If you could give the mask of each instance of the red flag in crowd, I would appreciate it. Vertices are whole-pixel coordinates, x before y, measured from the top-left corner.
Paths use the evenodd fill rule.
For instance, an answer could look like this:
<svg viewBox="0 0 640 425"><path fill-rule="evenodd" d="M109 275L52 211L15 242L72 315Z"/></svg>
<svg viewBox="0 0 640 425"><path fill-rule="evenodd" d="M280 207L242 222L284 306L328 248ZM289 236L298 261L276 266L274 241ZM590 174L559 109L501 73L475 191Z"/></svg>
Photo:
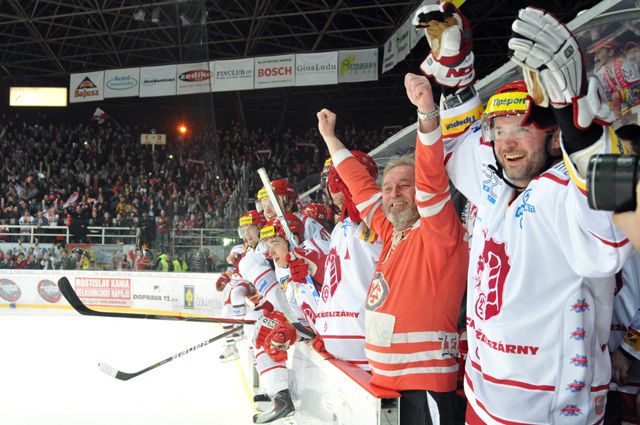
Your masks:
<svg viewBox="0 0 640 425"><path fill-rule="evenodd" d="M101 124L110 119L110 116L100 108L98 107L97 107L91 118L91 121L97 121L98 124Z"/></svg>

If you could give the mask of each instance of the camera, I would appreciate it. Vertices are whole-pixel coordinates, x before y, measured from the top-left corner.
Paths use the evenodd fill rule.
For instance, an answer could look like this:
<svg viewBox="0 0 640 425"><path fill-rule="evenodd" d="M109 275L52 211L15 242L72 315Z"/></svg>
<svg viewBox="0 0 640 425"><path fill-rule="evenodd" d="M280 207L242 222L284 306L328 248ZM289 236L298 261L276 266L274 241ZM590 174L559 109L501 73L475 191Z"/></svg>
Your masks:
<svg viewBox="0 0 640 425"><path fill-rule="evenodd" d="M588 203L591 209L620 212L636 210L636 186L640 177L640 157L635 155L598 154L590 158L587 173L587 193Z"/></svg>

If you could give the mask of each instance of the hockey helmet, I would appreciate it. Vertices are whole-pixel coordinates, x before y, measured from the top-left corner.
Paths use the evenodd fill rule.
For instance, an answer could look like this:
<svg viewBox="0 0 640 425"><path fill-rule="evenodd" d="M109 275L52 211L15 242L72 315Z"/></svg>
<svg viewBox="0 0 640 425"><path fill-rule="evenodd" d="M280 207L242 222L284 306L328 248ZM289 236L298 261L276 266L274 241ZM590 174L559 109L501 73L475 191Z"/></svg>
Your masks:
<svg viewBox="0 0 640 425"><path fill-rule="evenodd" d="M271 182L273 190L276 196L281 199L281 205L285 210L293 210L297 200L297 195L292 184L285 179L278 179ZM271 201L269 198L267 190L263 187L258 192L256 199L257 208L261 213L266 208L271 205Z"/></svg>
<svg viewBox="0 0 640 425"><path fill-rule="evenodd" d="M262 214L256 210L248 210L244 215L240 217L239 222L238 232L240 237L243 238L243 226L249 226L254 225L259 229L263 227L266 221Z"/></svg>
<svg viewBox="0 0 640 425"><path fill-rule="evenodd" d="M335 167L331 164L329 168L327 179L327 184L330 191L334 193L343 192L348 189L336 171ZM371 176L376 179L378 175L378 169L377 165L371 156L361 151L356 150L352 150L351 153L360 163L364 165Z"/></svg>
<svg viewBox="0 0 640 425"><path fill-rule="evenodd" d="M302 213L306 216L312 218L321 223L326 222L330 215L329 208L328 210L327 206L321 203L309 203L303 208Z"/></svg>
<svg viewBox="0 0 640 425"><path fill-rule="evenodd" d="M527 86L523 79L506 84L499 88L496 93L489 100L482 117L482 133L483 139L487 142L494 142L496 137L495 118L506 116L522 116L522 120L519 125L521 128L531 124L540 129L548 129L556 125L552 112L548 108L544 108L537 106L527 91Z"/></svg>
<svg viewBox="0 0 640 425"><path fill-rule="evenodd" d="M268 221L262 228L260 232L260 241L274 237L279 236L287 240L286 232L279 219L276 217ZM289 228L293 234L298 236L299 243L304 240L304 225L300 219L294 214L290 213L286 213L285 216L286 221Z"/></svg>

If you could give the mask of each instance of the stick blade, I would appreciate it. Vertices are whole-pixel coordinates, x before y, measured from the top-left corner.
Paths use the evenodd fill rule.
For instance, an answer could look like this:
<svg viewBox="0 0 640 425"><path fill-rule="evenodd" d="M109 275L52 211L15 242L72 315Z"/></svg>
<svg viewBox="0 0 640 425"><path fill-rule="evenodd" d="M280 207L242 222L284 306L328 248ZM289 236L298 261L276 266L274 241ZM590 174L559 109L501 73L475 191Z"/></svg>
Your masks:
<svg viewBox="0 0 640 425"><path fill-rule="evenodd" d="M118 372L115 368L105 363L102 363L102 362L98 364L99 370L107 375L112 377L115 378Z"/></svg>
<svg viewBox="0 0 640 425"><path fill-rule="evenodd" d="M98 366L100 371L107 375L120 380L126 381L134 377L138 374L132 374L120 371L109 365L101 362Z"/></svg>

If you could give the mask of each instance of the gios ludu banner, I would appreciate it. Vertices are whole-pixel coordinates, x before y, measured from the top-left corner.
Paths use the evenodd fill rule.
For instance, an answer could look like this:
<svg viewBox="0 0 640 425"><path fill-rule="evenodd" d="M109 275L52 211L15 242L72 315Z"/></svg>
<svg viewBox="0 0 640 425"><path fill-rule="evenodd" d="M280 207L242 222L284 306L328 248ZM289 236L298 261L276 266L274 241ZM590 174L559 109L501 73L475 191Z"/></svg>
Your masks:
<svg viewBox="0 0 640 425"><path fill-rule="evenodd" d="M140 97L151 97L171 95L176 95L176 79L177 65L164 65L166 66L145 67L140 69Z"/></svg>
<svg viewBox="0 0 640 425"><path fill-rule="evenodd" d="M205 62L200 63L182 64L177 65L177 95L211 92L211 80L212 73L210 70L209 63Z"/></svg>
<svg viewBox="0 0 640 425"><path fill-rule="evenodd" d="M295 86L295 55L282 55L276 56L255 58L255 68L254 89L281 87L290 86Z"/></svg>
<svg viewBox="0 0 640 425"><path fill-rule="evenodd" d="M104 70L95 72L76 74L71 74L70 77L69 102L72 103L99 101L104 99L103 85L104 79Z"/></svg>
<svg viewBox="0 0 640 425"><path fill-rule="evenodd" d="M210 68L213 72L212 91L219 92L241 90L250 90L254 88L254 58L249 58L245 59L229 60L216 61L210 62Z"/></svg>
<svg viewBox="0 0 640 425"><path fill-rule="evenodd" d="M338 52L338 83L345 83L367 81L374 81L378 80L378 48L359 50L342 50Z"/></svg>
<svg viewBox="0 0 640 425"><path fill-rule="evenodd" d="M104 97L107 98L132 97L136 97L139 95L140 83L140 68L126 68L122 69L106 70L104 78Z"/></svg>
<svg viewBox="0 0 640 425"><path fill-rule="evenodd" d="M338 80L337 75L337 63L338 55L336 51L330 52L303 54L296 54L296 61L295 86L307 86L320 85L337 84Z"/></svg>

